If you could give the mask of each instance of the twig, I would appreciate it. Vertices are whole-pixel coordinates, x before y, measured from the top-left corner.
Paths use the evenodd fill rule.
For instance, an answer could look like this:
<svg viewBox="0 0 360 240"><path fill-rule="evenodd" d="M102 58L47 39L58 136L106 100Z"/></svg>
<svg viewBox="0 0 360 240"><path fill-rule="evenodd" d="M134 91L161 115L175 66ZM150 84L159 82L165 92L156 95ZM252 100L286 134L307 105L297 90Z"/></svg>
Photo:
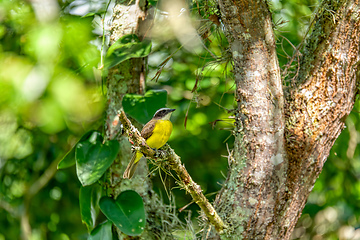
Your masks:
<svg viewBox="0 0 360 240"><path fill-rule="evenodd" d="M31 201L34 196L49 183L49 182L54 176L57 170L57 166L61 158L57 158L59 159L54 160L41 176L29 187L25 195L24 196L24 207L20 217L21 229L22 235L21 239L26 240L31 239L32 231L31 225L30 222L30 215L29 210L31 205Z"/></svg>
<svg viewBox="0 0 360 240"><path fill-rule="evenodd" d="M310 30L318 16L317 16L319 12L317 12L314 17L310 23L308 28L302 40L299 45L295 48L294 53L292 57L289 62L285 65L286 67L281 75L286 76L287 72L291 66L291 65L294 60L296 56L298 56L300 48L302 47L305 41L307 35L309 34ZM291 45L294 47L292 43ZM287 40L289 39L284 38ZM289 41L288 41L289 43L291 42Z"/></svg>
<svg viewBox="0 0 360 240"><path fill-rule="evenodd" d="M26 194L25 198L30 200L31 199L42 189L47 185L52 178L53 178L57 171L57 166L61 159L61 158L58 157L57 159L53 161L45 171L29 188Z"/></svg>
<svg viewBox="0 0 360 240"><path fill-rule="evenodd" d="M140 147L140 151L147 157L157 159L167 160L166 162L171 169L175 171L179 178L182 183L182 187L191 195L194 201L203 211L207 217L210 223L214 226L216 230L219 234L223 234L226 227L222 220L218 215L214 208L203 194L200 186L194 182L184 166L181 162L180 158L174 151L174 150L167 145L165 146L164 151L155 150L149 147L146 143L145 139L141 137L139 132L132 124L123 111L121 111L119 115L119 119L123 125L124 131L128 134L130 139L137 145ZM154 162L157 163L158 161Z"/></svg>

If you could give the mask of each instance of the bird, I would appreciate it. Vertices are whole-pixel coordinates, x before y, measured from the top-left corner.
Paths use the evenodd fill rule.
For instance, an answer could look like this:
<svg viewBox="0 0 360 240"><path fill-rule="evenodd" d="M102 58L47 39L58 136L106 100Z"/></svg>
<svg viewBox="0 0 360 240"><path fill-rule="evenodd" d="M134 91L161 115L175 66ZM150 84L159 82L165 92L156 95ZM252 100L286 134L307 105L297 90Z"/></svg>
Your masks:
<svg viewBox="0 0 360 240"><path fill-rule="evenodd" d="M171 134L173 127L171 120L170 122L170 117L173 111L177 110L175 109L165 108L161 108L156 111L153 117L149 122L145 124L141 132L141 136L145 139L148 146L152 148L158 149L162 147L168 140ZM143 155L140 151L137 150L132 157L123 175L123 179L129 179L133 176L137 166L140 160Z"/></svg>

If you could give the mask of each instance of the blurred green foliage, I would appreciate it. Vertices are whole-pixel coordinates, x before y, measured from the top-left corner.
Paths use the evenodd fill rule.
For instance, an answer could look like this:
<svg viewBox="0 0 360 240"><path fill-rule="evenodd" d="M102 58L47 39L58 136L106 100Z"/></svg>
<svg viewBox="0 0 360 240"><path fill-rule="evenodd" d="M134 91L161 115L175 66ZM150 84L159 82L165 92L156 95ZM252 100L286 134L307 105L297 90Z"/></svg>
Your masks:
<svg viewBox="0 0 360 240"><path fill-rule="evenodd" d="M57 161L75 144L79 137L97 121L102 119L103 110L105 106L99 83L95 81L93 70L100 61L99 50L90 42L99 37L93 34L92 19L72 16L60 10L67 7L56 2L53 10L50 5L43 8L35 3L14 0L12 1L0 1L0 183L0 239L20 239L21 234L28 235L30 230L20 226L30 224L32 234L30 239L77 239L86 238L86 228L81 222L78 200L80 183L76 179L75 171L56 171Z"/></svg>
<svg viewBox="0 0 360 240"><path fill-rule="evenodd" d="M82 5L86 9L85 13L103 12L108 1L52 1L54 5L43 8L29 1L11 0L0 0L0 239L19 239L26 229L20 225L30 223L32 239L87 239L87 230L80 217L79 196L80 183L77 179L75 167L57 171L57 163L76 143L84 133L91 129L102 129L105 103L96 68L100 65L99 36L94 33L99 31L99 17L95 14L84 18L74 15ZM173 114L174 129L169 143L181 157L192 177L212 200L224 181L227 170L227 154L233 143L231 111L236 105L234 101L234 82L232 78L230 57L226 54L227 42L221 30L208 20L198 21L205 48L192 52L182 48L176 39L153 39L152 51L148 58L149 70L147 81L148 89L165 89L168 93L168 107L178 109ZM345 122L347 127L337 140L310 197L294 233L294 239L355 239L359 235L360 211L360 153L357 147L360 141L359 132L359 102ZM282 69L293 54L295 48L302 40L311 21L318 2L314 0L303 1L295 0L272 0L270 4L275 24L280 65ZM168 178L162 181L156 175L154 188L168 201L165 189L173 191L178 209L192 201L184 191L177 188L173 180ZM190 10L195 19L200 19L201 15L207 18L218 11L214 1L193 1ZM197 206L193 204L188 207L196 217ZM296 69L296 58L292 70ZM107 229L110 224L103 224Z"/></svg>

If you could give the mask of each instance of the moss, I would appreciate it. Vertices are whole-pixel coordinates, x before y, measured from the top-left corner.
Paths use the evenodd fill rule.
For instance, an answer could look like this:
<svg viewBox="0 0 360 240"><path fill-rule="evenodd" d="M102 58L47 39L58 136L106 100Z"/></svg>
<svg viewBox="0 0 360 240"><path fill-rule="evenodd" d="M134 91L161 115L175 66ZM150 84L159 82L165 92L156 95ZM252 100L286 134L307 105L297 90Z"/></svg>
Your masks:
<svg viewBox="0 0 360 240"><path fill-rule="evenodd" d="M217 206L220 212L219 214L222 219L226 219L226 225L228 226L222 239L234 239L234 235L240 240L244 230L243 223L249 219L249 212L245 209L242 208L238 201L237 196L233 193L239 188L243 188L243 183L239 182L239 175L243 170L246 165L246 150L245 145L244 134L241 130L237 129L235 136L235 148L233 152L233 158L237 160L231 164L229 174L230 174L229 178L224 187L225 189L224 193L221 197L227 201L220 201L221 205ZM235 208L232 206L238 206Z"/></svg>

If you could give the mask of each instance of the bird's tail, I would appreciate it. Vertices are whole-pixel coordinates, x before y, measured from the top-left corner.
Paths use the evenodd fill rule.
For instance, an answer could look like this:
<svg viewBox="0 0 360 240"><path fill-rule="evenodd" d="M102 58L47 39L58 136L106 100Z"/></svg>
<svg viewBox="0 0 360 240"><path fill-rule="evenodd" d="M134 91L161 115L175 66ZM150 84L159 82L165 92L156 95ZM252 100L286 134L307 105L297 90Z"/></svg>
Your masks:
<svg viewBox="0 0 360 240"><path fill-rule="evenodd" d="M141 152L137 151L136 151L132 157L123 175L123 178L125 178L129 179L133 176L137 166L139 162L139 161L143 155Z"/></svg>

